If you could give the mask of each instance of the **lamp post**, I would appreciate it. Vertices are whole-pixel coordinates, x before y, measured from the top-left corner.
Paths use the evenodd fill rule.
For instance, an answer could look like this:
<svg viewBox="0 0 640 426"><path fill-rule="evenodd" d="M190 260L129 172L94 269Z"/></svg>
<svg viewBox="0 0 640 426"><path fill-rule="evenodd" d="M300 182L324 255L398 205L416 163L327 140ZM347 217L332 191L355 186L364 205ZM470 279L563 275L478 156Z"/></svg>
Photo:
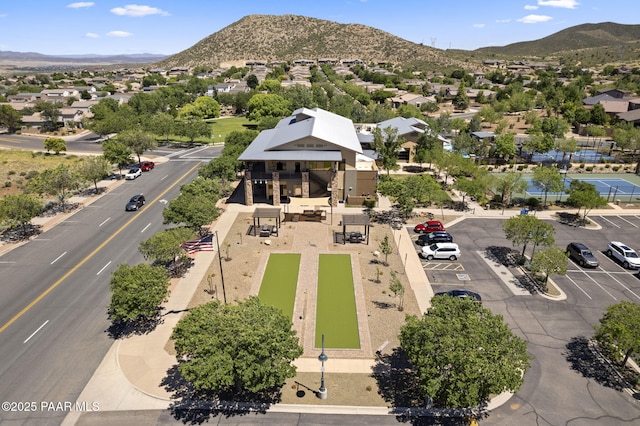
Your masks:
<svg viewBox="0 0 640 426"><path fill-rule="evenodd" d="M323 400L327 398L327 390L325 386L324 375L325 368L324 367L324 362L328 360L328 356L324 353L324 334L322 334L322 351L318 358L321 363L321 382L320 387L318 393L318 398Z"/></svg>
<svg viewBox="0 0 640 426"><path fill-rule="evenodd" d="M565 166L561 169L561 173L563 177L563 188L560 194L560 202L562 202L562 196L566 189L566 181L568 170L567 165L563 165Z"/></svg>
<svg viewBox="0 0 640 426"><path fill-rule="evenodd" d="M220 269L221 281L223 293L223 300L225 304L227 303L226 296L223 271L222 263L222 259L221 255L219 242L218 231L215 231L217 247L219 263Z"/></svg>

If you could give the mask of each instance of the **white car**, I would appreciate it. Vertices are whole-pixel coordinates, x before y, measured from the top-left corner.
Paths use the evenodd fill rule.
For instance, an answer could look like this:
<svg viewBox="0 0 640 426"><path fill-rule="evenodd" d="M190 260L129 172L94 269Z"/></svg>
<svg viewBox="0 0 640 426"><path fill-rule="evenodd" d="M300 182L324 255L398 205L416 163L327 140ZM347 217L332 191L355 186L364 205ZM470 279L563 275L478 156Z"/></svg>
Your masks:
<svg viewBox="0 0 640 426"><path fill-rule="evenodd" d="M431 245L427 245L423 247L420 253L420 256L428 260L439 259L448 259L452 261L457 260L460 256L460 251L458 245L454 243L436 243Z"/></svg>
<svg viewBox="0 0 640 426"><path fill-rule="evenodd" d="M617 260L622 264L624 268L629 269L640 269L640 258L635 250L634 250L625 244L621 242L615 241L609 242L609 244L606 252L607 256L611 257Z"/></svg>
<svg viewBox="0 0 640 426"><path fill-rule="evenodd" d="M129 170L129 172L125 175L125 179L128 180L133 180L142 175L142 172L140 168L133 168Z"/></svg>

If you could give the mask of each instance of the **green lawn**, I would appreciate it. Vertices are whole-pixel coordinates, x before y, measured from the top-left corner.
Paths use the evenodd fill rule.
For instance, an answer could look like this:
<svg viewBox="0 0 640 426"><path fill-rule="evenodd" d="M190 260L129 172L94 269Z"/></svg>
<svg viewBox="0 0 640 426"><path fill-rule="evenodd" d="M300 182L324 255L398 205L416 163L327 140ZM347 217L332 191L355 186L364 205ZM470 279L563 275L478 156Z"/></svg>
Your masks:
<svg viewBox="0 0 640 426"><path fill-rule="evenodd" d="M263 303L279 308L287 317L292 318L299 270L300 258L301 254L270 254L269 258L258 296Z"/></svg>
<svg viewBox="0 0 640 426"><path fill-rule="evenodd" d="M255 126L255 122L251 122L243 116L239 117L219 118L208 122L212 125L213 143L223 143L227 135L233 131L243 131Z"/></svg>
<svg viewBox="0 0 640 426"><path fill-rule="evenodd" d="M325 333L325 347L337 349L359 349L360 345L351 259L349 254L320 254L319 261L316 318L315 347L321 348L321 335Z"/></svg>

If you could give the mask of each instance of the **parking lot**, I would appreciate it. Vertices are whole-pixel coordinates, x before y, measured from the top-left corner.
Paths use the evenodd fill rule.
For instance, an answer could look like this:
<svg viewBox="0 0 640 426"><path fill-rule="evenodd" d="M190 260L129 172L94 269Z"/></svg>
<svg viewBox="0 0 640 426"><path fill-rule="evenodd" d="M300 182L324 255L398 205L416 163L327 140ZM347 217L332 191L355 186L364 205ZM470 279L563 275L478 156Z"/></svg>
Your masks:
<svg viewBox="0 0 640 426"><path fill-rule="evenodd" d="M555 275L551 277L558 287L564 292L569 303L601 309L623 300L630 300L640 304L640 278L637 271L625 269L615 260L608 257L605 253L609 241L615 240L624 242L636 250L640 250L640 246L634 244L640 240L640 216L594 216L589 218L597 224L599 229L576 228L551 221L556 230L555 238L557 246L564 248L572 241L578 241L590 248L600 262L598 268L583 268L571 260L568 261L568 270L565 276ZM501 300L506 297L517 296L542 297L528 292L515 292L508 284L508 279L501 275L509 274L488 259L487 251L489 247L512 247L511 243L505 239L501 219L466 219L446 229L453 235L454 241L460 246L461 256L457 261L441 260L420 260L435 292L449 290L455 288L463 288L481 293L483 300ZM530 244L525 253L530 256L533 248ZM415 243L418 235L409 229ZM414 244L417 254L422 250L420 246Z"/></svg>

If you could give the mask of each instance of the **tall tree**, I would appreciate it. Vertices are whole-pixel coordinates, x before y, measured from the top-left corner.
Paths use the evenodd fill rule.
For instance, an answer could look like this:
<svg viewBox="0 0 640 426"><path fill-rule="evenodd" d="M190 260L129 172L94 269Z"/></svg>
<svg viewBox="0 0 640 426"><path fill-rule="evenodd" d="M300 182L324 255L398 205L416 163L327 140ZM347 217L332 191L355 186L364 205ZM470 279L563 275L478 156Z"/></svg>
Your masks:
<svg viewBox="0 0 640 426"><path fill-rule="evenodd" d="M376 127L373 132L373 147L378 156L378 159L389 176L390 170L397 170L398 166L397 162L399 157L399 151L401 146L405 142L403 138L397 136L398 132L398 129L390 126L384 129Z"/></svg>
<svg viewBox="0 0 640 426"><path fill-rule="evenodd" d="M0 106L0 127L6 127L10 133L14 133L21 127L22 123L22 117L19 112L14 109L11 105L4 104Z"/></svg>
<svg viewBox="0 0 640 426"><path fill-rule="evenodd" d="M527 181L523 179L522 173L510 171L497 177L494 181L494 187L500 195L500 199L503 206L509 204L514 193L524 192L528 189L528 185Z"/></svg>
<svg viewBox="0 0 640 426"><path fill-rule="evenodd" d="M174 261L184 260L187 255L185 251L179 246L184 242L194 238L196 235L193 229L185 228L172 228L156 233L150 238L140 243L139 250L146 260L158 265L167 266L171 265Z"/></svg>
<svg viewBox="0 0 640 426"><path fill-rule="evenodd" d="M160 304L167 299L169 293L168 289L170 282L166 270L161 267L154 267L143 263L133 266L122 264L113 272L110 284L111 296L108 312L110 319L114 322L124 322L153 319L159 312Z"/></svg>
<svg viewBox="0 0 640 426"><path fill-rule="evenodd" d="M549 276L553 274L566 275L567 269L567 256L564 250L558 247L551 247L539 250L533 254L530 267L531 272L535 274L540 273L544 274L544 283L547 284Z"/></svg>
<svg viewBox="0 0 640 426"><path fill-rule="evenodd" d="M142 162L140 157L145 151L153 149L157 147L157 142L155 138L152 134L146 132L139 128L135 129L129 130L123 132L118 135L117 140L121 142L125 145L130 148L132 152L136 154L138 158L138 162Z"/></svg>
<svg viewBox="0 0 640 426"><path fill-rule="evenodd" d="M418 390L424 398L432 398L435 406L445 408L461 408L472 407L487 403L492 394L498 394L504 391L517 391L523 383L523 376L529 366L530 358L526 351L526 343L515 335L504 321L502 315L496 315L475 301L446 296L432 298L432 305L422 318L408 315L399 335L401 345L408 356L418 379Z"/></svg>
<svg viewBox="0 0 640 426"><path fill-rule="evenodd" d="M606 207L608 200L601 196L593 184L579 180L572 180L568 191L569 195L566 202L570 205L578 208L578 214L580 214L580 210L584 208L583 220L585 220L589 212L594 208Z"/></svg>
<svg viewBox="0 0 640 426"><path fill-rule="evenodd" d="M132 153L131 149L123 143L116 140L110 140L102 143L103 155L109 163L117 165L117 166L122 177L122 168L126 167L131 161L131 157Z"/></svg>
<svg viewBox="0 0 640 426"><path fill-rule="evenodd" d="M554 167L536 167L533 171L532 183L543 191L544 195L544 201L543 206L547 205L548 192L559 192L564 190L564 180L558 169Z"/></svg>
<svg viewBox="0 0 640 426"><path fill-rule="evenodd" d="M621 301L620 303L607 307L605 313L599 321L600 325L595 327L596 332L594 338L605 351L616 360L621 352L623 355L620 365L625 366L630 357L636 355L640 354L640 306L634 302L628 301Z"/></svg>
<svg viewBox="0 0 640 426"><path fill-rule="evenodd" d="M196 138L205 137L210 141L211 135L211 128L204 120L200 119L194 119L187 121L178 121L174 127L175 133L181 136L188 137L190 145L194 143Z"/></svg>
<svg viewBox="0 0 640 426"><path fill-rule="evenodd" d="M170 114L163 112L159 112L161 113L154 114L149 122L149 128L146 130L155 134L162 135L167 143L169 140L169 136L172 132L174 128L175 124L175 118Z"/></svg>
<svg viewBox="0 0 640 426"><path fill-rule="evenodd" d="M278 94L265 94L259 93L250 98L247 107L248 109L247 118L252 121L258 121L265 116L281 118L290 114L292 110L291 109L290 102Z"/></svg>
<svg viewBox="0 0 640 426"><path fill-rule="evenodd" d="M111 163L103 156L93 156L85 159L81 164L79 170L80 176L89 181L94 183L95 192L98 193L97 182L108 176L111 172Z"/></svg>
<svg viewBox="0 0 640 426"><path fill-rule="evenodd" d="M284 315L280 309L262 304L258 298L251 297L235 305L223 305L218 301L213 301L191 309L177 324L172 334L178 359L182 360L178 367L182 376L197 390L219 393L228 391L260 393L282 386L286 379L296 376L296 367L291 363L304 352L294 332L291 328L291 320Z"/></svg>
<svg viewBox="0 0 640 426"><path fill-rule="evenodd" d="M60 164L55 168L45 170L39 173L36 178L29 183L29 190L41 194L46 194L57 197L64 213L65 210L65 200L69 197L71 192L80 188L82 182L81 178L76 170L69 166L64 164Z"/></svg>
<svg viewBox="0 0 640 426"><path fill-rule="evenodd" d="M209 224L219 216L219 210L216 204L220 196L220 186L217 181L200 177L188 184L182 185L180 195L169 202L168 206L163 211L164 224L174 223L178 225L183 224L196 230L200 231L202 227Z"/></svg>
<svg viewBox="0 0 640 426"><path fill-rule="evenodd" d="M537 245L544 245L549 246L554 243L555 228L550 224L545 222L534 216L528 215L521 215L512 217L503 222L503 229L507 240L511 241L513 245L517 247L522 245L522 256L524 256L528 243L532 241Z"/></svg>

